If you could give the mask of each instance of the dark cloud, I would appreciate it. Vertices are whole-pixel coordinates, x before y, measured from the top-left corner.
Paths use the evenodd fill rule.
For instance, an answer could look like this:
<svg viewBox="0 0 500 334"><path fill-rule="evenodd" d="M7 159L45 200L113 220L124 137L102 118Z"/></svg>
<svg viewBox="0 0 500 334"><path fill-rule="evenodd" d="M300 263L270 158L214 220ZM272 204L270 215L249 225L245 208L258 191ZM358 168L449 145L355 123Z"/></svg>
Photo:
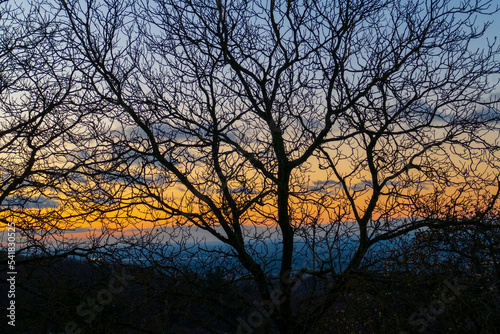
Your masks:
<svg viewBox="0 0 500 334"><path fill-rule="evenodd" d="M333 186L337 186L341 185L341 183L336 181L330 180L319 180L317 181L313 181L313 186L315 187L319 187L326 186L324 187Z"/></svg>
<svg viewBox="0 0 500 334"><path fill-rule="evenodd" d="M30 197L24 196L8 196L1 205L3 207L17 208L32 209L56 208L61 204L57 201L43 196Z"/></svg>

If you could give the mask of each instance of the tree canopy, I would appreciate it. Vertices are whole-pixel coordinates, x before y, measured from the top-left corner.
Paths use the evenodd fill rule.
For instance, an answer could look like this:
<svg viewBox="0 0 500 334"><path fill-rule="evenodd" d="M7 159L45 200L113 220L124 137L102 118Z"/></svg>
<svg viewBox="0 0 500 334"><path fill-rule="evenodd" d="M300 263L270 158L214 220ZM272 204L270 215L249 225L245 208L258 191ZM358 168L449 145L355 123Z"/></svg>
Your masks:
<svg viewBox="0 0 500 334"><path fill-rule="evenodd" d="M498 19L498 8L490 1L408 0L339 1L157 0L152 1L32 0L21 6L8 2L1 4L0 94L0 198L2 223L14 222L21 236L22 253L57 256L102 254L114 259L150 257L162 271L182 267L181 252L196 253L218 261L233 259L230 269L255 281L261 300L272 300L277 288L282 298L270 316L281 333L301 332L319 320L341 289L343 280L332 280L320 302L298 316L293 306L293 285L299 277L342 277L376 261L370 250L424 228L446 228L457 225L497 227L500 164L498 90L500 50L495 40L484 38L491 20ZM221 246L213 249L204 244L202 235L211 235ZM86 233L74 238L80 229Z"/></svg>

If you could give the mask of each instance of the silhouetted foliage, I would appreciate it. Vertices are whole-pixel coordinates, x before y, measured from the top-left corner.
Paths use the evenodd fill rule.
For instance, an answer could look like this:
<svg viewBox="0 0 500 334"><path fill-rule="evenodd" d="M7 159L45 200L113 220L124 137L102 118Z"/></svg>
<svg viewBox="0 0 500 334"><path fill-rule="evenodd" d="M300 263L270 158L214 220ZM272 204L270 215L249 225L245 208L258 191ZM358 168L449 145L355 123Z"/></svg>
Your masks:
<svg viewBox="0 0 500 334"><path fill-rule="evenodd" d="M500 50L495 41L486 40L485 33L499 9L490 1L414 0L410 1L160 0L148 1L88 0L30 0L21 6L9 1L0 3L0 117L0 222L17 226L19 264L28 276L42 277L42 261L55 261L50 272L62 283L57 287L39 285L46 299L32 295L36 303L52 310L43 324L61 331L62 322L52 312L79 319L75 307L98 290L112 268L134 268L128 293L116 294L116 301L135 300L126 307L110 305L82 328L92 332L179 332L192 330L302 333L335 329L341 332L392 332L424 328L424 322L411 318L424 301L431 302L448 273L465 283L463 290L484 314L494 313L498 292L487 297L472 286L494 288L498 273L497 253L500 175L498 75ZM425 324L427 329L444 329L463 312L463 300L446 306L449 313ZM86 259L93 264L72 264L88 273L80 281L64 280L67 257ZM495 320L471 317L461 330L493 329ZM91 276L101 263L103 276ZM405 293L406 282L414 288Z"/></svg>

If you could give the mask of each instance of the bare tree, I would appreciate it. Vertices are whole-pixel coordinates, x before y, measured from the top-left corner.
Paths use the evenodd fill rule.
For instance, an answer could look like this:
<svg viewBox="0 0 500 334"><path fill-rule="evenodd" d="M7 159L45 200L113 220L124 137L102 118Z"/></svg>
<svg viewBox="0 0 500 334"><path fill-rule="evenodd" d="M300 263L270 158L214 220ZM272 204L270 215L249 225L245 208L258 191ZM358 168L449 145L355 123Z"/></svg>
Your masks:
<svg viewBox="0 0 500 334"><path fill-rule="evenodd" d="M78 118L63 106L72 89L72 76L71 69L66 73L67 68L60 66L60 61L53 58L55 45L50 43L51 36L55 33L48 20L40 19L36 11L38 7L25 8L17 7L7 2L1 6L2 33L0 57L1 75L1 89L0 168L1 181L0 186L1 219L4 224L15 223L17 231L43 229L52 230L55 226L49 221L45 221L30 209L54 207L58 205L53 196L57 186L57 175L62 175L66 165L64 158L66 152L65 137L78 122Z"/></svg>
<svg viewBox="0 0 500 334"><path fill-rule="evenodd" d="M72 91L69 109L81 116L78 141L64 154L78 163L71 171L76 177L57 190L67 205L59 210L70 212L68 220L80 216L106 226L106 231L123 232L129 227L147 222L147 228L134 235L95 240L114 255L112 245L151 246L171 267L181 263L163 249L173 242L188 249L186 239L174 237L196 227L226 246L215 250L193 246L191 252L213 254L237 261L242 276L254 280L261 299L274 302L269 317L280 333L306 332L321 318L343 290L346 277L371 263L371 248L424 227L438 228L459 224L484 224L498 227L496 220L486 219L496 211L499 188L498 113L498 46L483 37L489 24L477 25L477 20L499 15L491 0L457 3L443 0L387 1L223 1L161 0L140 2L59 0L42 5L52 16L66 48L50 50L55 65L61 60L71 65L78 88ZM333 278L303 313L294 297L293 286L303 275Z"/></svg>
<svg viewBox="0 0 500 334"><path fill-rule="evenodd" d="M80 148L96 140L88 119L94 120L94 109L81 104L85 95L85 89L77 75L76 59L71 58L71 50L64 39L64 31L57 26L56 13L48 12L43 3L33 2L23 5L3 1L0 8L1 19L0 62L1 75L0 86L0 220L4 226L15 227L17 234L17 253L47 257L77 255L86 256L98 247L98 242L68 237L66 233L87 225L84 217L95 216L97 199L83 209L73 211L69 199L71 194L79 190L78 185L83 184L90 168L84 170L83 166L91 166L95 157ZM6 234L2 233L1 241L6 242ZM96 233L100 238L107 233Z"/></svg>

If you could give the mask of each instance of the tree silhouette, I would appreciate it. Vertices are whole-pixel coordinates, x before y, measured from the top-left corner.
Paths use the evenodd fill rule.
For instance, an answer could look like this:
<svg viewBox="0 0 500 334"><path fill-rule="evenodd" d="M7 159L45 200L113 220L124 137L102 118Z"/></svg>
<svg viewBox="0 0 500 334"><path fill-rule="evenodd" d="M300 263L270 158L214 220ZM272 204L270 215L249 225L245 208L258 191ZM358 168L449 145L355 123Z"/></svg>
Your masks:
<svg viewBox="0 0 500 334"><path fill-rule="evenodd" d="M275 301L267 319L281 333L300 333L315 326L346 286L346 277L377 260L370 250L421 228L484 224L496 228L496 221L486 218L497 214L499 189L498 112L498 45L483 38L489 23L478 24L480 18L499 14L490 1L456 3L451 1L247 1L163 0L134 2L62 0L39 4L40 17L50 17L47 46L33 66L42 75L28 93L55 92L41 86L52 77L62 88L48 98L59 108L23 105L12 111L17 115L36 110L23 124L29 134L38 134L37 120L54 120L53 133L38 145L46 150L55 138L66 138L71 145L56 147L62 151L43 156L42 163L48 163L56 155L66 162L53 164L58 181L54 194L61 203L55 228L72 227L77 217L102 227L88 245L68 243L70 252L80 254L98 249L118 260L120 256L145 257L163 271L191 267L179 259L186 253L209 265L219 262L255 283L261 301ZM328 284L303 300L305 311L294 289L298 280L307 277L327 279ZM202 230L224 245L214 249L197 239ZM21 190L11 178L3 186L12 188L4 197ZM143 223L148 227L130 236L126 229ZM52 184L41 177L34 188L44 189ZM117 244L125 244L130 252L142 251L144 256L126 254ZM14 91L2 92L14 102ZM16 164L29 167L30 159ZM30 136L20 136L30 144Z"/></svg>

